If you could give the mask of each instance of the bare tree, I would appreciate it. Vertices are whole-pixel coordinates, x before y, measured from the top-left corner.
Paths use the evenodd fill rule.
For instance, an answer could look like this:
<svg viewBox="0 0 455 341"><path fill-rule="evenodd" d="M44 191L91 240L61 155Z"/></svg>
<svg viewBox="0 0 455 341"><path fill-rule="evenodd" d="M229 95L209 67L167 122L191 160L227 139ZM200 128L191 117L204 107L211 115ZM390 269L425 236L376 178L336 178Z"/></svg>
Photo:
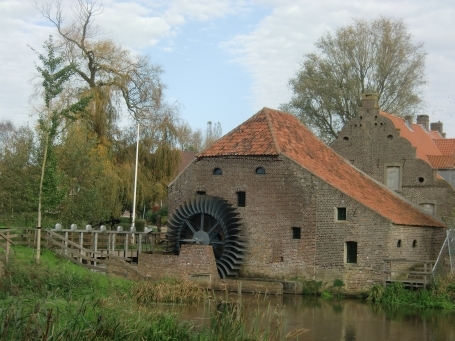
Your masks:
<svg viewBox="0 0 455 341"><path fill-rule="evenodd" d="M93 23L94 17L102 13L103 7L94 0L77 0L73 9L75 20L70 24L65 26L61 0L53 0L41 6L36 5L44 17L50 21L56 28L66 51L67 59L75 66L79 84L74 86L74 92L78 91L78 96L92 96L90 117L85 117L91 128L97 135L101 143L112 134L121 109L126 108L133 118L138 121L147 120L153 120L155 115L159 115L161 110L166 106L163 102L163 85L160 78L162 71L160 67L152 64L147 56L136 55L110 40L103 40L98 38L99 28Z"/></svg>
<svg viewBox="0 0 455 341"><path fill-rule="evenodd" d="M205 133L205 140L203 145L205 149L209 147L215 142L222 137L222 131L221 124L218 122L211 123L213 122L209 121L207 123L207 127Z"/></svg>
<svg viewBox="0 0 455 341"><path fill-rule="evenodd" d="M328 143L336 137L338 132L348 120L354 117L360 104L362 92L377 92L379 100L379 104L382 110L401 116L412 115L421 103L421 87L426 84L425 67L426 53L423 49L423 43L414 43L403 20L381 17L373 21L357 20L352 24L338 29L334 35L327 33L315 43L318 53L307 54L297 75L289 81L294 94L290 102L281 108L295 114L320 137Z"/></svg>

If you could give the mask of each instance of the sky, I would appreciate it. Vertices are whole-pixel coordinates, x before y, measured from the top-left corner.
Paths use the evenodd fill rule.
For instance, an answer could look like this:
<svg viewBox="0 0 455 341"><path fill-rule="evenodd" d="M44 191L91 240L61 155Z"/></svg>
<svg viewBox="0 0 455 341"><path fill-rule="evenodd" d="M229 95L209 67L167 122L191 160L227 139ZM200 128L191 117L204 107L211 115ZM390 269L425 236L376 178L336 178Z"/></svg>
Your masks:
<svg viewBox="0 0 455 341"><path fill-rule="evenodd" d="M205 129L208 121L220 122L224 135L264 107L277 108L291 99L292 92L288 85L289 79L295 76L306 54L316 52L314 43L327 32L334 33L337 28L351 24L354 19L377 19L380 15L403 20L415 42L423 42L428 55L426 62L428 84L422 89L425 102L418 114L428 114L431 122L442 121L448 137L455 138L455 95L453 83L455 79L455 0L380 0L181 0L103 0L103 12L94 18L101 31L100 38L111 39L136 53L147 55L165 71L161 78L167 87L165 93L168 102L178 104L181 118L194 129ZM0 0L0 120L9 120L18 125L33 124L36 120L30 101L36 69L37 56L29 46L39 50L50 34L57 36L56 30L37 10L45 1ZM62 0L66 24L71 23L72 13L76 0Z"/></svg>

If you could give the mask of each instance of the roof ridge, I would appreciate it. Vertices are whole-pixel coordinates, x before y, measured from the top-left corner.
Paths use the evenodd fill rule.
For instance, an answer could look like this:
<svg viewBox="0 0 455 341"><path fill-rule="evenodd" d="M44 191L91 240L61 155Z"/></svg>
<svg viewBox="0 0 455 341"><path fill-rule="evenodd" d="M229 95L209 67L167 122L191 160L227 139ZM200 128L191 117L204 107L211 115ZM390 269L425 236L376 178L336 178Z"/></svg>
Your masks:
<svg viewBox="0 0 455 341"><path fill-rule="evenodd" d="M279 144L278 143L274 128L273 127L272 120L270 116L269 111L267 107L264 107L263 110L266 117L267 122L269 130L272 136L273 142L276 150L278 154L281 154L281 148Z"/></svg>

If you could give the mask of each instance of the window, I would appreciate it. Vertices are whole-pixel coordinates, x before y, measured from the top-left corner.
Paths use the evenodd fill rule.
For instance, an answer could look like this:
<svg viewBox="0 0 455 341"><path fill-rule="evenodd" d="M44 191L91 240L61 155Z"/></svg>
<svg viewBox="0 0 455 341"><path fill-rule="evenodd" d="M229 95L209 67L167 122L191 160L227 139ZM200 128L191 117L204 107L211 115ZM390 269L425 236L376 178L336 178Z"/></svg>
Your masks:
<svg viewBox="0 0 455 341"><path fill-rule="evenodd" d="M402 243L401 240L402 239L398 240L397 244L397 248L400 248Z"/></svg>
<svg viewBox="0 0 455 341"><path fill-rule="evenodd" d="M352 241L348 241L347 243L346 241L346 263L357 263L357 242Z"/></svg>
<svg viewBox="0 0 455 341"><path fill-rule="evenodd" d="M217 168L219 167L215 168L214 167L213 174L214 175L222 175L222 171L221 168Z"/></svg>
<svg viewBox="0 0 455 341"><path fill-rule="evenodd" d="M205 195L206 193L206 191L197 191L195 192L199 195Z"/></svg>
<svg viewBox="0 0 455 341"><path fill-rule="evenodd" d="M339 221L346 221L347 219L346 211L346 207L340 207L336 208L336 220Z"/></svg>
<svg viewBox="0 0 455 341"><path fill-rule="evenodd" d="M265 169L262 167L257 167L255 171L256 174L260 174L261 175L265 174Z"/></svg>
<svg viewBox="0 0 455 341"><path fill-rule="evenodd" d="M240 207L245 207L246 203L246 193L242 191L238 191L240 192L237 192L237 206Z"/></svg>
<svg viewBox="0 0 455 341"><path fill-rule="evenodd" d="M428 214L434 216L435 210L435 205L432 203L422 203L418 205Z"/></svg>
<svg viewBox="0 0 455 341"><path fill-rule="evenodd" d="M417 240L413 240L412 246L413 248L417 247Z"/></svg>
<svg viewBox="0 0 455 341"><path fill-rule="evenodd" d="M386 169L386 183L387 187L395 191L400 190L400 182L401 184L400 177L401 179L400 171L400 167L398 166L387 166Z"/></svg>
<svg viewBox="0 0 455 341"><path fill-rule="evenodd" d="M301 239L301 228L299 227L292 227L292 235L293 239Z"/></svg>

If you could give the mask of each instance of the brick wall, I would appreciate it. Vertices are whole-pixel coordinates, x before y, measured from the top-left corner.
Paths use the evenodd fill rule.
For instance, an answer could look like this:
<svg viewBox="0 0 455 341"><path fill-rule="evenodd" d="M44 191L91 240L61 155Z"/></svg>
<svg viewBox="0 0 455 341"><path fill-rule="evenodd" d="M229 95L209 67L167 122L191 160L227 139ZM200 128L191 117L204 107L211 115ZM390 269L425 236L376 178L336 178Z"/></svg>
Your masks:
<svg viewBox="0 0 455 341"><path fill-rule="evenodd" d="M415 148L404 138L400 137L399 131L389 119L380 115L378 107L365 105L359 109L358 115L347 123L338 135L338 139L333 142L331 146L336 152L351 162L356 167L363 171L381 183L385 183L385 167L389 165L399 166L402 172L401 187L397 192L415 204L428 203L434 203L436 208L435 216L447 222L453 214L454 200L454 192L449 183L436 177L436 171L426 162L417 158Z"/></svg>
<svg viewBox="0 0 455 341"><path fill-rule="evenodd" d="M219 279L212 247L207 245L189 245L185 244L181 246L180 255L147 254L143 253L139 254L138 269L139 272L148 276L153 279L168 278L180 278L189 279L191 275L206 274L211 275L211 279L215 280Z"/></svg>
<svg viewBox="0 0 455 341"><path fill-rule="evenodd" d="M417 239L418 248L411 251L405 255L429 258L434 257L442 244L444 233L443 229L399 227L337 190L290 160L283 157L227 157L205 158L196 161L181 174L169 187L169 212L199 191L204 191L209 195L222 197L236 207L237 203L237 191L246 191L246 206L236 208L242 219L242 227L248 243L246 258L239 275L248 278L264 278L285 279L300 278L322 280L330 284L336 279L342 279L349 290L362 290L382 281L383 259L392 257L396 251L391 247L399 236L405 241ZM358 258L356 264L346 264L345 246L347 241L357 241ZM335 207L347 207L347 221L338 223L335 218ZM301 239L293 239L292 227L301 228ZM266 169L265 175L255 174L255 169L260 166ZM215 166L222 169L223 175L211 175Z"/></svg>

